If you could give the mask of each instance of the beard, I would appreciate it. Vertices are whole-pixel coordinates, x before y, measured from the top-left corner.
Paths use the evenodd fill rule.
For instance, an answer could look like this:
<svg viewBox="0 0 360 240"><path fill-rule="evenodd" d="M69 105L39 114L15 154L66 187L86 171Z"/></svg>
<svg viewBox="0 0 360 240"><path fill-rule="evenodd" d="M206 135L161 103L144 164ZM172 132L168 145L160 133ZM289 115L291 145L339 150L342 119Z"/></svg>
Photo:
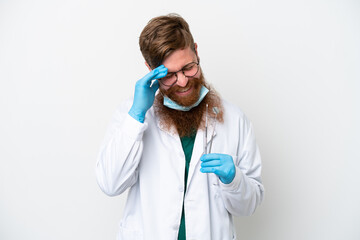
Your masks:
<svg viewBox="0 0 360 240"><path fill-rule="evenodd" d="M160 89L161 94L165 96L166 96L172 100L180 105L185 106L190 106L194 104L199 98L201 87L205 84L205 80L203 74L202 75L201 73L199 78L189 78L189 79L186 86L185 87L181 87L176 84L169 89L167 90ZM176 94L176 92L188 89L192 88L192 92L189 95L185 96L180 96Z"/></svg>
<svg viewBox="0 0 360 240"><path fill-rule="evenodd" d="M154 105L155 113L159 118L161 126L169 132L174 126L180 137L190 136L197 132L198 129L205 129L205 119L204 114L206 110L206 106L208 103L208 113L209 117L216 117L212 110L216 106L220 111L217 116L217 122L223 122L223 109L219 95L212 88L205 80L202 71L199 78L195 78L189 79L187 86L181 87L175 84L174 86L166 91L160 90L162 94L157 94L155 98ZM203 85L210 90L208 93L200 103L199 105L187 111L181 111L169 108L163 105L163 94L169 97L170 99L183 106L192 106L199 98L200 94L200 90ZM179 96L174 93L177 91L191 87L193 89L189 96Z"/></svg>

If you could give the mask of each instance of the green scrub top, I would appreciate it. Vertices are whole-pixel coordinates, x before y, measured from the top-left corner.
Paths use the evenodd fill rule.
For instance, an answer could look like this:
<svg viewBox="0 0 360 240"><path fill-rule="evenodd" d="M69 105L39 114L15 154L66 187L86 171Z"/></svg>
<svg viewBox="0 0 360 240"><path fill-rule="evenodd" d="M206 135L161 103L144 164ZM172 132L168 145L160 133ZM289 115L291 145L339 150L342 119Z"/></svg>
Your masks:
<svg viewBox="0 0 360 240"><path fill-rule="evenodd" d="M184 189L184 196L186 192L187 183L187 180L189 168L190 163L194 145L196 134L196 130L191 136L187 136L183 137L180 138L182 146L185 156L185 168ZM184 205L184 204L183 204L181 221L179 229L178 238L178 240L186 240L185 218Z"/></svg>

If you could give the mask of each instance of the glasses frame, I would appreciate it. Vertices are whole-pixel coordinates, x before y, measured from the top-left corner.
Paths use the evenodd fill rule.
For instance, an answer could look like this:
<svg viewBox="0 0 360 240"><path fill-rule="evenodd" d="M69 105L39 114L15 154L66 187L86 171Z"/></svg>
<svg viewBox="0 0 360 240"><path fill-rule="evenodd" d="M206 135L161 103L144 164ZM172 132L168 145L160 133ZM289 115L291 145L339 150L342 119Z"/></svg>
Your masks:
<svg viewBox="0 0 360 240"><path fill-rule="evenodd" d="M171 72L169 73L175 74L176 78L175 82L173 84L169 85L165 84L162 82L163 78L159 78L158 81L163 85L171 88L173 86L177 83L178 79L178 74L176 73L181 72L182 72L184 76L188 78L189 80L189 78L193 78L199 71L200 67L199 68L200 61L198 57L197 58L197 62L196 62L191 62L187 64L181 69L175 72ZM197 66L197 70L195 74L191 76L189 76L185 75L184 70L185 67L191 64L192 64L195 63Z"/></svg>

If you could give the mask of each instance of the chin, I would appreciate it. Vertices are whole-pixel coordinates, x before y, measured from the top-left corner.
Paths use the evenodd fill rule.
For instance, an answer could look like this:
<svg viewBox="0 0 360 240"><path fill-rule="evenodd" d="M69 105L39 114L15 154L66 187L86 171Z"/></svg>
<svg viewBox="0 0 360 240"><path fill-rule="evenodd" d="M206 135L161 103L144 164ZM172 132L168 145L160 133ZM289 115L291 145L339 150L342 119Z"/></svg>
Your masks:
<svg viewBox="0 0 360 240"><path fill-rule="evenodd" d="M195 86L194 86L189 89L191 91L189 94L182 96L175 93L170 97L169 95L169 99L170 98L177 103L185 107L190 106L196 103L199 98L200 94L201 86L203 86L199 84Z"/></svg>

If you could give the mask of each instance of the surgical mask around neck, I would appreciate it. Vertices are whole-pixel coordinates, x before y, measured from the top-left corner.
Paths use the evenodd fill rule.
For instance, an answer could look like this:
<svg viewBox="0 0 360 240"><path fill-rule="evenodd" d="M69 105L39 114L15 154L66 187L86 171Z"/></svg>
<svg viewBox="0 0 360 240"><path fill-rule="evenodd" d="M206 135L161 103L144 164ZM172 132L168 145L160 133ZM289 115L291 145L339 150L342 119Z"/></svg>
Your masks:
<svg viewBox="0 0 360 240"><path fill-rule="evenodd" d="M188 111L195 107L199 105L200 103L204 98L209 91L205 86L202 86L200 90L200 94L199 98L193 105L189 106L184 106L180 105L172 100L166 96L164 96L163 104L167 107L173 109L181 111Z"/></svg>

